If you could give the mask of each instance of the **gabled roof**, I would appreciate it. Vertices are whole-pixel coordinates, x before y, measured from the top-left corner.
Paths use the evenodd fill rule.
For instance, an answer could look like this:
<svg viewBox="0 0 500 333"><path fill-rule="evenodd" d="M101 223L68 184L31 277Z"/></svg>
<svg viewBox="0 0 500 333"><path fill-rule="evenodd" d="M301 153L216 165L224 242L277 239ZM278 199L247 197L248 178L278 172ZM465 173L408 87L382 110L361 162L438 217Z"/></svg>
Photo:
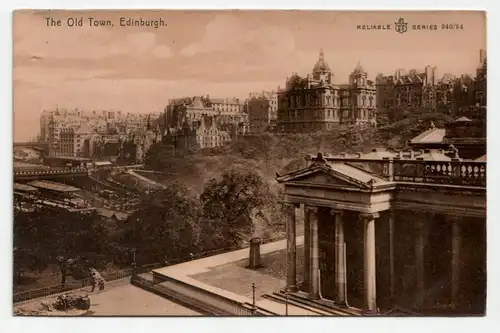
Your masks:
<svg viewBox="0 0 500 333"><path fill-rule="evenodd" d="M317 158L315 162L310 166L290 173L286 175L277 175L277 180L279 183L298 182L314 185L318 185L328 187L348 187L368 190L381 185L391 184L392 183L366 171L360 169L342 162L327 162L321 158Z"/></svg>
<svg viewBox="0 0 500 333"><path fill-rule="evenodd" d="M410 140L410 143L441 143L443 140L445 136L446 132L446 130L441 128L432 128L428 130L427 130Z"/></svg>

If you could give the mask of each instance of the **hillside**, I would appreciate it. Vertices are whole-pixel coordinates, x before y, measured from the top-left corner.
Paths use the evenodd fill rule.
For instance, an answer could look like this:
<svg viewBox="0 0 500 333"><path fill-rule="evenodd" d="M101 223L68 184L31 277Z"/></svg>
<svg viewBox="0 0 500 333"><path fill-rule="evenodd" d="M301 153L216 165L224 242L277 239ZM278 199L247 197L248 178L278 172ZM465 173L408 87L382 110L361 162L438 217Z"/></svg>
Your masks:
<svg viewBox="0 0 500 333"><path fill-rule="evenodd" d="M233 141L228 146L200 150L192 152L173 152L172 147L160 143L153 146L148 153L146 159L147 168L163 172L154 176L155 180L166 184L175 180L185 184L198 194L202 191L204 182L230 169L253 170L270 182L271 186L276 186L274 180L276 172L283 173L304 166L304 158L306 154L315 154L319 151L326 153L334 153L360 151L368 151L374 148L384 147L394 149L403 148L408 140L429 128L431 120L438 127L443 127L445 123L452 120L448 115L435 113L419 113L378 128L347 128L323 134L302 134L274 135L267 133L255 136L241 137Z"/></svg>

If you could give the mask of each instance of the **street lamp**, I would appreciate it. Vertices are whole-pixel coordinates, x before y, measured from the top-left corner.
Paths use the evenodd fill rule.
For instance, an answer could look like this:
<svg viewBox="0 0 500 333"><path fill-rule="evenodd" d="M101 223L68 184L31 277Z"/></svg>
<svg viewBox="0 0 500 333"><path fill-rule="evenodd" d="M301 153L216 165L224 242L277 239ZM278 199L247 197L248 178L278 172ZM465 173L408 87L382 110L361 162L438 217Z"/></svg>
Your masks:
<svg viewBox="0 0 500 333"><path fill-rule="evenodd" d="M132 276L135 276L136 272L136 253L137 249L135 248L133 248L132 251L133 256L132 269Z"/></svg>
<svg viewBox="0 0 500 333"><path fill-rule="evenodd" d="M288 304L289 292L287 288L285 291L285 316L288 316Z"/></svg>
<svg viewBox="0 0 500 333"><path fill-rule="evenodd" d="M255 316L256 316L256 307L255 294L256 288L255 283L252 283L252 315Z"/></svg>

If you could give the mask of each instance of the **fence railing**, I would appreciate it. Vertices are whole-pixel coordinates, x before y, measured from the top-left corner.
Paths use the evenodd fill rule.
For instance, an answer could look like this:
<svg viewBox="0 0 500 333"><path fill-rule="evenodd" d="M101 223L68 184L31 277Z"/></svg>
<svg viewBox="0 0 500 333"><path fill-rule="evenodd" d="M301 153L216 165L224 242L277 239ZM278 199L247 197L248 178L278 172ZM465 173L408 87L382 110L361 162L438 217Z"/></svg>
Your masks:
<svg viewBox="0 0 500 333"><path fill-rule="evenodd" d="M79 280L77 284L68 285L68 283L64 284L57 284L37 289L30 290L22 292L16 293L13 296L13 300L14 304L31 300L49 297L60 293L77 290L84 288L91 285L92 281L90 277ZM111 272L106 272L102 273L103 278L108 282L119 280L125 278L132 276L132 269L124 269Z"/></svg>
<svg viewBox="0 0 500 333"><path fill-rule="evenodd" d="M76 285L60 284L56 284L49 286L17 293L13 294L13 300L14 304L31 300L49 297L64 292L77 290L91 285L91 278L85 278L77 282L81 282ZM194 254L179 258L169 259L166 261L153 263L139 266L135 268L135 274L141 274L146 273L159 268L178 264L189 261L203 258L247 247L245 243L242 248L237 246L220 248ZM134 269L132 268L128 268L111 272L105 272L101 273L104 279L108 282L130 277L132 276ZM282 239L282 237L274 237L261 240L263 244L268 243Z"/></svg>

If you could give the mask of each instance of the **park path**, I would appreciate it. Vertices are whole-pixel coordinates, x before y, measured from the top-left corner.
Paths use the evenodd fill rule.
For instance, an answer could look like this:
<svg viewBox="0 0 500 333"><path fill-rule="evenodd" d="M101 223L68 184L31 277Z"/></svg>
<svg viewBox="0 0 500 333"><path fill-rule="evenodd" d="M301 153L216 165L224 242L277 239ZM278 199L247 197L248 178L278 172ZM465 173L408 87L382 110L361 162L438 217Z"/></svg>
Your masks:
<svg viewBox="0 0 500 333"><path fill-rule="evenodd" d="M148 178L138 174L132 169L130 169L126 171L128 174L141 180L147 183L156 187L165 188L166 188L166 186L162 184L152 180Z"/></svg>

